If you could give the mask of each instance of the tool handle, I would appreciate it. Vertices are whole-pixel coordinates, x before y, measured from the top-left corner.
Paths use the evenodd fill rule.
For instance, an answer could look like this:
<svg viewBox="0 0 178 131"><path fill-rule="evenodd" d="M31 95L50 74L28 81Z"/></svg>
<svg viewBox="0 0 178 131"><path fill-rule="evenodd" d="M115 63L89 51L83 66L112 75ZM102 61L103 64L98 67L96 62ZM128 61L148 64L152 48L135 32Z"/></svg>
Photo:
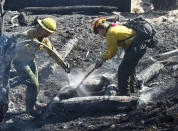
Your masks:
<svg viewBox="0 0 178 131"><path fill-rule="evenodd" d="M32 40L28 39L30 40L26 40L19 43L33 42L35 42L35 43L43 46L48 49L60 60L61 64L60 63L61 67L66 71L64 72L70 73L70 68L68 64L67 64L63 61L61 59L59 55L46 45L43 43L37 40Z"/></svg>
<svg viewBox="0 0 178 131"><path fill-rule="evenodd" d="M82 80L78 85L76 88L76 89L80 87L80 86L86 79L96 68L95 67L93 68L86 74Z"/></svg>

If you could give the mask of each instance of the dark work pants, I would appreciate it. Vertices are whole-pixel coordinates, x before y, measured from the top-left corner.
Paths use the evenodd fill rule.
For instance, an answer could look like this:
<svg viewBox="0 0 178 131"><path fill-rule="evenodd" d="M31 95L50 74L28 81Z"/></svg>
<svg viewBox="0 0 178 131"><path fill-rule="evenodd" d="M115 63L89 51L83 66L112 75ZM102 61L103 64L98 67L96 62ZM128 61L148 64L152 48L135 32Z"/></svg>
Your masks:
<svg viewBox="0 0 178 131"><path fill-rule="evenodd" d="M134 92L136 84L136 67L139 61L145 53L146 51L146 46L144 42L137 36L133 41L130 46L125 52L124 58L123 59L118 69L118 79L119 95L124 96L129 96L131 92L132 93Z"/></svg>

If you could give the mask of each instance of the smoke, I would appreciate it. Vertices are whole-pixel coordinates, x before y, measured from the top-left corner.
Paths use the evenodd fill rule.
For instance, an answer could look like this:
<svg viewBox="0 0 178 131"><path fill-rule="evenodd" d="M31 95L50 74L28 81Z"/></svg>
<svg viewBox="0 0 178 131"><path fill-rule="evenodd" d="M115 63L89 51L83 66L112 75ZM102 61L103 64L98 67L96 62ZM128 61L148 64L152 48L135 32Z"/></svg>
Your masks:
<svg viewBox="0 0 178 131"><path fill-rule="evenodd" d="M139 106L141 106L147 104L152 101L156 99L158 95L162 93L163 91L162 92L161 88L154 88L148 89L148 87L144 87L142 88L147 88L142 92L141 93L141 94L139 98Z"/></svg>
<svg viewBox="0 0 178 131"><path fill-rule="evenodd" d="M95 70L95 71L91 73L87 79L87 81L92 81L98 79L100 79L102 75L107 76L113 77L112 78L112 79L116 76L117 72L117 69L121 61L121 53L123 56L123 51L122 49L118 49L117 55L113 58L109 60L105 63L100 68ZM78 85L89 71L93 68L94 68L94 65L89 66L86 70L87 71L83 71L79 70L78 72L75 72L68 74L68 79L70 87L75 88L78 86ZM84 87L83 88L81 84L81 86L80 91L87 95L89 95L89 92L86 91Z"/></svg>
<svg viewBox="0 0 178 131"><path fill-rule="evenodd" d="M78 88L77 87L83 79L88 72L86 72L91 70L89 68L87 71L79 72L75 72L68 74L69 86L75 89L76 88ZM89 93L83 85L81 85L80 88L77 89L78 91L79 94L84 95L89 95ZM94 73L93 73L85 79L88 81L92 81L96 79L97 79L97 75Z"/></svg>
<svg viewBox="0 0 178 131"><path fill-rule="evenodd" d="M79 84L84 77L86 73L87 72L80 72L76 73L77 72L68 74L69 84L70 86L76 88L78 84Z"/></svg>

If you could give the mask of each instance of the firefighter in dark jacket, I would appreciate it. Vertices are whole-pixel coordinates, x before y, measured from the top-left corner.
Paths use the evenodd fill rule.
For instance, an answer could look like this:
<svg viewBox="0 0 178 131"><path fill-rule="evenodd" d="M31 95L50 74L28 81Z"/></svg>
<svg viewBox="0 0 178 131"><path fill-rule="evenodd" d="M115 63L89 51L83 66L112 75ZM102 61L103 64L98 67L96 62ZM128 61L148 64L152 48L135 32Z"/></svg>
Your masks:
<svg viewBox="0 0 178 131"><path fill-rule="evenodd" d="M95 64L95 68L97 68L101 67L104 62L109 59L116 55L118 48L119 47L124 49L125 50L125 54L123 59L118 69L118 81L119 95L124 96L129 96L131 92L132 93L135 92L136 82L136 67L139 61L145 53L146 51L146 45L136 33L137 32L132 29L127 27L126 26L113 24L113 25L106 23L106 21L105 17L101 17L96 19L92 22L92 29L95 34L98 34L105 37L106 38L107 48L105 53L99 61Z"/></svg>

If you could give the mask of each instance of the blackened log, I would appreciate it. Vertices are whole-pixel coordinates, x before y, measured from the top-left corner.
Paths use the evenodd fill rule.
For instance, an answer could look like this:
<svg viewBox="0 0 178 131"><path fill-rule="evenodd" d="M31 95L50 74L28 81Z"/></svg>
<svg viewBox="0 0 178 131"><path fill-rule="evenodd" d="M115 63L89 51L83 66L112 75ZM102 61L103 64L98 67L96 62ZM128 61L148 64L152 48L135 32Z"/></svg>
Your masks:
<svg viewBox="0 0 178 131"><path fill-rule="evenodd" d="M116 111L120 112L126 112L131 110L136 109L137 104L137 100L139 100L135 97L121 96L91 96L87 97L81 97L71 98L66 100L62 100L58 106L60 110L61 106L63 108L65 112L88 113L99 113L103 112L104 113Z"/></svg>
<svg viewBox="0 0 178 131"><path fill-rule="evenodd" d="M130 12L130 10L131 0L6 0L5 9L8 10L15 10L22 9L26 7L49 7L47 8L60 6L62 7L69 6L84 6L82 5L91 6L113 6L118 8L118 11Z"/></svg>
<svg viewBox="0 0 178 131"><path fill-rule="evenodd" d="M22 26L26 26L27 24L27 17L25 13L26 12L21 12L18 17L18 23Z"/></svg>
<svg viewBox="0 0 178 131"><path fill-rule="evenodd" d="M71 51L77 44L78 43L78 39L75 37L71 39L62 47L62 48L58 53L62 61L64 61Z"/></svg>
<svg viewBox="0 0 178 131"><path fill-rule="evenodd" d="M161 61L165 59L170 58L170 57L178 55L178 49L177 49L175 50L174 50L161 54L157 56L155 56L155 59L159 61Z"/></svg>
<svg viewBox="0 0 178 131"><path fill-rule="evenodd" d="M60 100L60 99L56 97L54 101L48 106L46 111L43 115L42 119L45 119L53 113L57 115L58 114L62 113L74 115L76 114L81 115L89 115L105 113L109 113L118 112L116 113L123 112L127 112L136 109L137 105L138 98L137 97L121 96L90 96L88 97L77 97L64 100Z"/></svg>
<svg viewBox="0 0 178 131"><path fill-rule="evenodd" d="M142 83L144 84L145 83L152 79L153 77L159 73L159 72L164 66L162 63L158 62L155 63L144 70L139 73L136 77L137 77L137 81L138 80Z"/></svg>
<svg viewBox="0 0 178 131"><path fill-rule="evenodd" d="M151 64L157 61L164 61L169 58L175 56L177 56L178 54L178 49L176 49L171 51L158 55L154 56L140 62L140 64Z"/></svg>
<svg viewBox="0 0 178 131"><path fill-rule="evenodd" d="M86 13L91 14L95 13L95 14L99 12L104 12L102 11L108 12L117 11L118 9L117 7L109 6L68 6L64 7L49 7L51 8L47 7L28 7L23 9L23 11L31 12L33 14L70 14L74 12L82 13Z"/></svg>

